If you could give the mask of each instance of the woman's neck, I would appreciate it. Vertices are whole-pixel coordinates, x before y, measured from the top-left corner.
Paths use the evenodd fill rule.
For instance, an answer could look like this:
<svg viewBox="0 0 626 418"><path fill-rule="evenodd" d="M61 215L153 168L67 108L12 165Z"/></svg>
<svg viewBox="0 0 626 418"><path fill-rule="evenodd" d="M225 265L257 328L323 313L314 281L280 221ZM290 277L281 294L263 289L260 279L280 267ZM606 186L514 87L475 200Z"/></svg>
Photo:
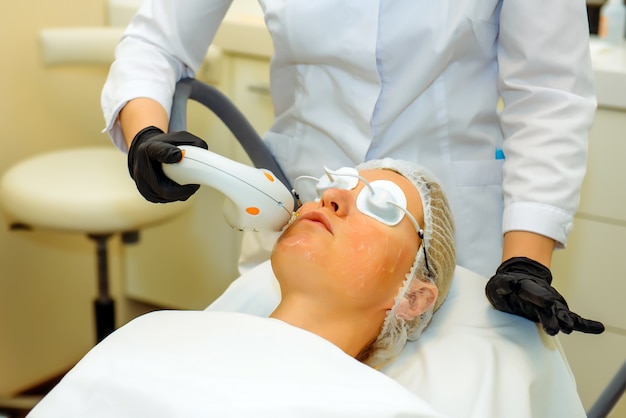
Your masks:
<svg viewBox="0 0 626 418"><path fill-rule="evenodd" d="M325 339L334 344L350 356L355 357L378 335L380 328L375 326L378 321L374 318L367 318L362 314L356 315L331 309L330 307L310 298L293 296L283 300L272 313L270 317L281 320L289 324L311 332Z"/></svg>

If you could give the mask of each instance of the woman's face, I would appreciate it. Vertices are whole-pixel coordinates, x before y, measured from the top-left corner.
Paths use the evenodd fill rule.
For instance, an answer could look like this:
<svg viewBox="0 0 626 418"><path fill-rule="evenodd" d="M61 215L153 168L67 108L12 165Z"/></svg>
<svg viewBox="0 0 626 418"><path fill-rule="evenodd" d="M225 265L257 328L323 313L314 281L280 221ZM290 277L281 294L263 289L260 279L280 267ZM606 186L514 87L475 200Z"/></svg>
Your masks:
<svg viewBox="0 0 626 418"><path fill-rule="evenodd" d="M281 286L283 297L300 293L304 297L318 297L330 306L340 309L377 309L384 311L392 307L396 296L415 258L420 241L413 223L405 215L397 225L389 226L357 210L356 199L364 184L360 182L353 190L329 189L324 192L320 201L304 204L298 211L300 215L294 223L285 230L278 240L272 254L272 266ZM388 170L368 170L358 173L370 182L377 180L390 180L401 188L407 198L407 207L419 224L423 225L422 203L418 192L411 182L398 173Z"/></svg>

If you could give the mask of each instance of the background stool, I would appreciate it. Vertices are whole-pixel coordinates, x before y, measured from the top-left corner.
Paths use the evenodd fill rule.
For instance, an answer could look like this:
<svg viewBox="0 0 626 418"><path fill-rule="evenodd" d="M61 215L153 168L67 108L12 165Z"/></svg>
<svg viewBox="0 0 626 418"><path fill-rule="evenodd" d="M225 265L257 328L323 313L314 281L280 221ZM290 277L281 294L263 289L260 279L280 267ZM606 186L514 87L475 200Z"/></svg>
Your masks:
<svg viewBox="0 0 626 418"><path fill-rule="evenodd" d="M94 310L96 325L96 342L100 341L115 329L115 317L114 302L109 294L108 260L107 243L110 237L120 233L124 242L137 242L139 229L167 221L187 207L187 202L156 204L147 201L140 195L128 173L126 157L120 150L110 147L88 147L49 152L26 159L11 167L3 176L0 185L0 203L10 219L10 228L15 229L43 228L85 234L96 243L98 294L94 302Z"/></svg>

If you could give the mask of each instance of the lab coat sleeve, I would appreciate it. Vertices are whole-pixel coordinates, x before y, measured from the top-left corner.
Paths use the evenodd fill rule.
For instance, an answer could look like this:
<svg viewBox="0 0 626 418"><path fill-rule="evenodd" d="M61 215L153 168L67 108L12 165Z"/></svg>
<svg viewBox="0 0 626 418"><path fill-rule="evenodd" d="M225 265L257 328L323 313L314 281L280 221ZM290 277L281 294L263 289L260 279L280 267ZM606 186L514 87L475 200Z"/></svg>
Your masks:
<svg viewBox="0 0 626 418"><path fill-rule="evenodd" d="M116 49L115 58L102 91L101 100L107 131L116 146L126 152L126 145L117 118L119 111L130 100L141 97L151 98L160 103L169 114L176 82L182 78L194 76L207 52L209 46L232 0L146 0L125 31Z"/></svg>
<svg viewBox="0 0 626 418"><path fill-rule="evenodd" d="M589 47L588 25L584 0L515 0L502 2L498 44L499 86L504 105L501 115L501 124L504 136L503 149L506 157L503 169L504 212L503 231L521 230L535 232L556 240L558 246L564 245L573 223L573 218L578 205L580 189L586 169L588 135L594 116L596 103Z"/></svg>

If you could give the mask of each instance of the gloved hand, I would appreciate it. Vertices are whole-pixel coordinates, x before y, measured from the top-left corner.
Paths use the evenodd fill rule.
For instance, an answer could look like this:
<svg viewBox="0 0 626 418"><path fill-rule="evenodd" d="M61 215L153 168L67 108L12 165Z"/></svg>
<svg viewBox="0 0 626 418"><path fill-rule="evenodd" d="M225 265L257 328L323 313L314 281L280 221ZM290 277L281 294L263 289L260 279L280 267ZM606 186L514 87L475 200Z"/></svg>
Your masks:
<svg viewBox="0 0 626 418"><path fill-rule="evenodd" d="M518 315L535 322L540 322L544 330L550 335L556 335L559 331L569 334L573 331L579 331L587 333L598 334L604 332L604 325L599 322L582 318L577 314L570 311L564 298L551 286L552 276L550 270L538 262L525 257L514 257L502 263L486 286L486 296L495 308L501 311Z"/></svg>
<svg viewBox="0 0 626 418"><path fill-rule="evenodd" d="M208 149L206 142L192 134L184 131L179 132L167 133L156 127L150 126L138 132L131 144L128 154L128 166L130 174L136 184L138 190L147 200L156 203L164 203L178 200L183 201L187 199L199 189L200 185L186 185L182 186L167 177L162 170L162 163L176 163L182 159L182 151L176 146L183 145L191 145Z"/></svg>

